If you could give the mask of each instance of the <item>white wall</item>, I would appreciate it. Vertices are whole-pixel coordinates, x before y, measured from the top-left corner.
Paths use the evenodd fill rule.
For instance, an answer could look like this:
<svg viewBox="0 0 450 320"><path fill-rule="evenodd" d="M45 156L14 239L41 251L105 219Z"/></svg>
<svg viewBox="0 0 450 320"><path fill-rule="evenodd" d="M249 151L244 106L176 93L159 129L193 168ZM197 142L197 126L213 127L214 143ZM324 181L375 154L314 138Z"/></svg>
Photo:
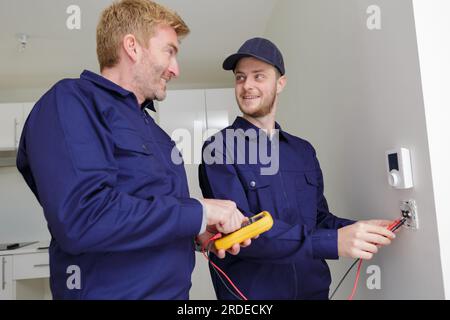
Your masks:
<svg viewBox="0 0 450 320"><path fill-rule="evenodd" d="M15 90L7 90L0 87L0 103L10 103L14 102L17 103L21 103L25 101L37 101L44 93L48 91L53 84L49 84L49 86L45 88L19 88Z"/></svg>
<svg viewBox="0 0 450 320"><path fill-rule="evenodd" d="M364 263L356 299L444 299L441 265L426 126L422 95L412 4L410 0L300 0L280 0L266 31L266 36L274 41L284 53L288 79L288 85L281 98L278 120L285 129L310 141L316 147L325 178L325 192L332 212L340 216L358 219L383 218L395 219L400 215L399 200L417 200L421 228L417 231L402 230L391 247L383 248L372 261ZM388 187L385 169L385 150L401 146L411 149L415 187L410 190L395 190ZM374 3L381 8L381 30L369 31L366 26L367 8ZM368 290L366 268L373 264L381 267L381 290ZM332 290L352 261L347 259L330 262L333 278ZM355 273L351 273L338 293L336 298L347 298L353 284Z"/></svg>
<svg viewBox="0 0 450 320"><path fill-rule="evenodd" d="M413 0L413 3L421 73L429 144L432 169L433 185L436 207L441 254L445 293L446 299L450 299L450 234L447 230L450 230L450 205L448 201L450 173L450 151L448 147L450 136L450 127L448 123L450 116L450 46L449 42L450 22L448 15L450 11L450 2L446 0L422 1Z"/></svg>

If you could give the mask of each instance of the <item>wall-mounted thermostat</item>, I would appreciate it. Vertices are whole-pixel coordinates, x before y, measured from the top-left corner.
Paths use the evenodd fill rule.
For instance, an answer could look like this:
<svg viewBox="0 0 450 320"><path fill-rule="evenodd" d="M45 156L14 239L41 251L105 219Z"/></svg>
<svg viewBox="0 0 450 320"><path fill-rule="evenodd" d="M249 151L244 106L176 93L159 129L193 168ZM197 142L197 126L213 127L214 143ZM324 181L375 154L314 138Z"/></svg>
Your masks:
<svg viewBox="0 0 450 320"><path fill-rule="evenodd" d="M389 185L395 188L400 189L407 189L413 187L413 183L411 161L410 153L408 149L404 148L398 148L386 152L388 175L388 181Z"/></svg>

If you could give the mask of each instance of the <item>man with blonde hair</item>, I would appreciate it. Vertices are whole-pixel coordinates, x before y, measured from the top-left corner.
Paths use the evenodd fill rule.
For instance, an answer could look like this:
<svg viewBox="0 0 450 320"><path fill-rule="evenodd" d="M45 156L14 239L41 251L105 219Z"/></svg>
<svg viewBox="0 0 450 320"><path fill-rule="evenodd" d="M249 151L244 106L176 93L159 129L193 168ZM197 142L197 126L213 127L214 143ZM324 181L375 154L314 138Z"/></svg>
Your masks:
<svg viewBox="0 0 450 320"><path fill-rule="evenodd" d="M184 167L171 161L171 154L174 144L166 133L157 126L145 109L155 110L152 101L165 99L167 83L180 73L176 57L179 47L179 39L189 34L189 28L175 12L148 0L124 0L113 4L102 13L97 29L97 51L101 75L85 70L78 79L66 79L57 83L36 103L25 125L18 154L17 166L42 206L52 238L49 251L50 255L51 288L54 299L188 299L191 285L191 275L195 261L193 238L204 233L207 225L225 233L237 230L246 219L231 201L190 199ZM239 253L238 243L229 251L233 254ZM226 254L222 251L217 254L222 257Z"/></svg>

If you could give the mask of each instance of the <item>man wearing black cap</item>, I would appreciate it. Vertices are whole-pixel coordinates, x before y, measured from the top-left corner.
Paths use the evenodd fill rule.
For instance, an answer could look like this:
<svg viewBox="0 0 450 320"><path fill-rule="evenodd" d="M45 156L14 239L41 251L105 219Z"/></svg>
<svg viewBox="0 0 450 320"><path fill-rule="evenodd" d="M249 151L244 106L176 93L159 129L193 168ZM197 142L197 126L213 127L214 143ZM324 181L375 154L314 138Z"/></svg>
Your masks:
<svg viewBox="0 0 450 320"><path fill-rule="evenodd" d="M206 143L203 150L203 161L199 168L200 184L205 197L233 200L245 215L251 216L265 210L271 213L274 220L273 227L253 242L251 247L243 248L238 256L228 256L222 261L211 255L212 260L226 273L248 299L328 299L331 277L325 259L336 259L340 256L356 258L371 259L378 246L388 245L395 236L385 228L392 222L384 220L355 221L339 218L330 213L324 194L323 177L315 151L310 143L283 131L275 119L279 95L283 90L287 82L282 54L271 41L261 38L254 38L245 42L237 52L226 59L223 64L224 70L233 70L235 77L235 89L236 99L243 116L237 118L231 126L222 130ZM228 287L218 273L211 272L214 286L218 299L234 299L238 296ZM268 173L263 171L269 166L262 151L268 150L272 159L278 158L277 170ZM217 147L217 140L224 144L221 149ZM211 156L217 161L210 161Z"/></svg>

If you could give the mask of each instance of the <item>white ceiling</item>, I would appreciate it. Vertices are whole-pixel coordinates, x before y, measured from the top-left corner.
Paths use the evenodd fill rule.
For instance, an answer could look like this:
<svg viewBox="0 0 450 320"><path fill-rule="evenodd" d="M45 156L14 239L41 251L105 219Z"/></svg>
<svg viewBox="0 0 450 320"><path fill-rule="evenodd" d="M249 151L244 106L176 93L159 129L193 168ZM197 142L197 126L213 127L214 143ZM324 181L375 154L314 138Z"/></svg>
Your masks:
<svg viewBox="0 0 450 320"><path fill-rule="evenodd" d="M83 69L89 69L98 73L95 38L95 29L101 10L113 1L107 0L0 0L0 91L17 90L33 88L46 88L64 77L78 77ZM179 58L181 69L181 77L173 82L174 87L192 87L201 85L220 86L230 82L230 74L220 69L223 59L238 48L246 39L256 36L263 36L274 7L277 0L162 0L158 2L171 8L179 13L191 29L191 33L182 43ZM70 16L66 12L67 6L77 4L81 9L81 30L69 30L66 26L66 19ZM30 35L26 50L20 53L17 36L20 32Z"/></svg>

